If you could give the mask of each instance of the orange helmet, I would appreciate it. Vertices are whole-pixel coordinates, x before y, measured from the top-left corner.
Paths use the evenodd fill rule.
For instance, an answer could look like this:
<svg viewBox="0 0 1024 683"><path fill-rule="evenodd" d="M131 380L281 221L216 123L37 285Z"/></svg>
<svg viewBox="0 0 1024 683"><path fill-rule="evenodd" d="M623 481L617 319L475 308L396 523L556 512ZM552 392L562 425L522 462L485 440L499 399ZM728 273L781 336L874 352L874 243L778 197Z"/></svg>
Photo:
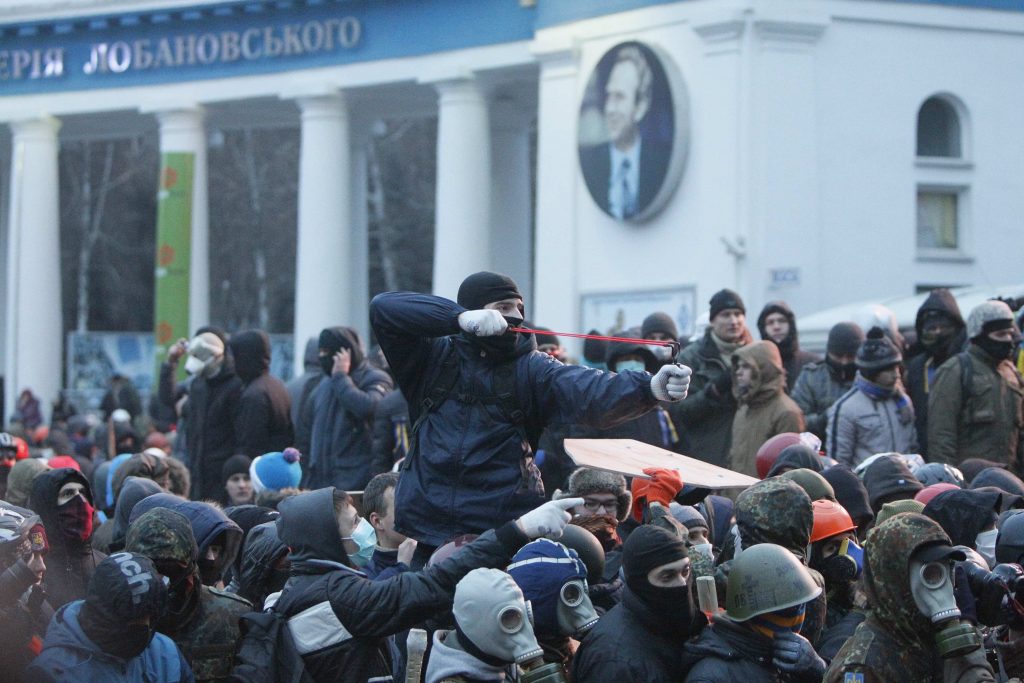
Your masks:
<svg viewBox="0 0 1024 683"><path fill-rule="evenodd" d="M832 537L845 532L855 531L857 527L846 509L837 502L824 499L812 502L813 514L813 525L810 540L813 543Z"/></svg>
<svg viewBox="0 0 1024 683"><path fill-rule="evenodd" d="M772 437L763 443L756 453L756 467L759 478L764 479L782 451L787 447L801 442L799 434L791 432L785 432Z"/></svg>

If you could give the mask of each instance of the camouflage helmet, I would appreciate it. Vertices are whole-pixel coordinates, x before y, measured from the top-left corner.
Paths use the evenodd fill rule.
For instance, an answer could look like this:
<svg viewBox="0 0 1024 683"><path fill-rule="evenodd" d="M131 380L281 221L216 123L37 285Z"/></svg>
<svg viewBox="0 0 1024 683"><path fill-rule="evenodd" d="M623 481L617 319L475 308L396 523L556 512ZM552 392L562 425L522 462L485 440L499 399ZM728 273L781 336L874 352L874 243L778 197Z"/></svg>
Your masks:
<svg viewBox="0 0 1024 683"><path fill-rule="evenodd" d="M746 621L756 616L796 606L810 601L818 596L821 590L805 566L789 551L778 545L763 543L744 550L732 561L727 584L727 616L734 621Z"/></svg>
<svg viewBox="0 0 1024 683"><path fill-rule="evenodd" d="M188 518L180 513L167 509L159 508L148 511L131 523L127 533L125 550L146 556L153 560L172 560L188 564L196 563L198 556L198 547Z"/></svg>

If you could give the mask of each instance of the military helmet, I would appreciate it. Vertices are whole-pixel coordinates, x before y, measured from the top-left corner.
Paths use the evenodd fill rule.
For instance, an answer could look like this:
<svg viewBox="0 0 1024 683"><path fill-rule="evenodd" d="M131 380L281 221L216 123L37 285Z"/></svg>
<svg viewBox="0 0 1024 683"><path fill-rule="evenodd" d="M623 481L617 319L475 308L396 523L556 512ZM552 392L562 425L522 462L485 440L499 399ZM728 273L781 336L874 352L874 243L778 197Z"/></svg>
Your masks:
<svg viewBox="0 0 1024 683"><path fill-rule="evenodd" d="M605 554L598 539L589 531L579 526L571 525L566 526L558 542L575 551L587 568L587 580L591 585L602 583L605 564Z"/></svg>
<svg viewBox="0 0 1024 683"><path fill-rule="evenodd" d="M806 567L789 551L778 545L763 543L745 549L732 561L727 584L727 616L735 621L746 621L756 616L792 607L808 602L820 594L821 589L815 582Z"/></svg>
<svg viewBox="0 0 1024 683"><path fill-rule="evenodd" d="M965 477L959 469L947 464L934 462L921 465L913 470L913 475L926 487L933 484L940 483L948 483L963 488L965 483Z"/></svg>
<svg viewBox="0 0 1024 683"><path fill-rule="evenodd" d="M996 543L995 555L997 563L1020 563L1024 554L1024 511L1018 511L1005 519L1000 528Z"/></svg>

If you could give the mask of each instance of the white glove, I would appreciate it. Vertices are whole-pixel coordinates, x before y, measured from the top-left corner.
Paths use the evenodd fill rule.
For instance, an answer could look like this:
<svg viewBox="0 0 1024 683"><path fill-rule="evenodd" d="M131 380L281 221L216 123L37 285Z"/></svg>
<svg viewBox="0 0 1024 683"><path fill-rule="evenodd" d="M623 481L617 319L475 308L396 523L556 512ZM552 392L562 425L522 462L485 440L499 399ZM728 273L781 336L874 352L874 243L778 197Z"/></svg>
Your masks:
<svg viewBox="0 0 1024 683"><path fill-rule="evenodd" d="M568 510L584 504L583 498L567 498L549 501L523 515L515 521L517 525L523 533L533 540L543 537L554 539L561 538L564 527L569 523L571 516Z"/></svg>
<svg viewBox="0 0 1024 683"><path fill-rule="evenodd" d="M684 399L687 394L692 372L690 367L672 364L668 364L661 367L651 380L651 390L655 398L662 401L676 401Z"/></svg>
<svg viewBox="0 0 1024 683"><path fill-rule="evenodd" d="M465 311L458 316L458 323L461 329L476 336L483 337L502 335L508 327L508 323L497 310L487 309Z"/></svg>

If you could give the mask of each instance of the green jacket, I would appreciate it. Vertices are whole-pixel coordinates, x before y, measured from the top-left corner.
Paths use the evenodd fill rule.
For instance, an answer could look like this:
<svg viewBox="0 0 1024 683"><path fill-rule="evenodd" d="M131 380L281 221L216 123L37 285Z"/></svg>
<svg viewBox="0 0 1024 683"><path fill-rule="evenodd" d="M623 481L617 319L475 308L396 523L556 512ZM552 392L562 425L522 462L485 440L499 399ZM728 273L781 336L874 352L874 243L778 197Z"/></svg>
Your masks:
<svg viewBox="0 0 1024 683"><path fill-rule="evenodd" d="M951 357L939 369L929 396L928 411L929 416L928 427L929 460L956 465L967 458L983 458L1006 463L1019 475L1023 472L1022 459L1024 448L1020 435L1024 420L1024 382L1010 361L993 362L977 345L971 344L967 352ZM965 367L969 376L964 376Z"/></svg>

